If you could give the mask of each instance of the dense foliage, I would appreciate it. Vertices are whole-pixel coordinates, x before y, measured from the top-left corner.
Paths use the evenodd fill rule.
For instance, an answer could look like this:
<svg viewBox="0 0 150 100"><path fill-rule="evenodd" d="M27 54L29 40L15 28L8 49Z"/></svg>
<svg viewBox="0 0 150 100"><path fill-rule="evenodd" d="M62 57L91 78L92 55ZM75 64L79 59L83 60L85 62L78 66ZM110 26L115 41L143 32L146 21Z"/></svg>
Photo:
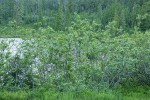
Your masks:
<svg viewBox="0 0 150 100"><path fill-rule="evenodd" d="M18 47L18 51L13 57L9 49L11 48L8 43L16 42L12 41L8 41L0 40L0 100L31 100L29 99L38 100L57 100L101 100L149 100L150 96L150 29L150 2L147 0L128 0L130 1L122 0L70 0L0 0L0 37L14 37L21 38L24 40Z"/></svg>
<svg viewBox="0 0 150 100"><path fill-rule="evenodd" d="M150 1L148 0L73 0L75 1L69 0L0 0L0 24L4 24L8 22L14 20L18 22L16 23L22 25L27 24L31 24L36 26L34 27L45 27L48 25L55 29L56 30L63 30L67 27L71 25L71 23L74 19L75 18L73 14L75 12L79 13L82 17L82 18L86 18L91 23L95 20L98 24L102 24L103 28L110 22L114 20L117 21L117 27L120 28L120 27L125 31L129 31L129 29L136 27L134 26L139 26L140 30L144 31L150 28L150 24L149 26L150 20L150 9Z"/></svg>

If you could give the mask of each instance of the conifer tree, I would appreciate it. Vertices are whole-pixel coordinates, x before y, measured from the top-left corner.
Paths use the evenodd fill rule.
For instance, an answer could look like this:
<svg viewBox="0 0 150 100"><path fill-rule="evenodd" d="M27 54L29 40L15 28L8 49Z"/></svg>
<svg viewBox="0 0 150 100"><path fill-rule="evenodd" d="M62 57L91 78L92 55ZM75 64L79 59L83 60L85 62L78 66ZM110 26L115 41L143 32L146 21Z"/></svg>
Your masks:
<svg viewBox="0 0 150 100"><path fill-rule="evenodd" d="M58 30L62 30L64 26L64 24L63 19L64 21L63 14L63 6L59 1L58 6L58 8L56 18L56 24L55 29Z"/></svg>
<svg viewBox="0 0 150 100"><path fill-rule="evenodd" d="M24 0L15 0L14 9L14 17L16 21L20 24L22 21L23 16L24 12Z"/></svg>

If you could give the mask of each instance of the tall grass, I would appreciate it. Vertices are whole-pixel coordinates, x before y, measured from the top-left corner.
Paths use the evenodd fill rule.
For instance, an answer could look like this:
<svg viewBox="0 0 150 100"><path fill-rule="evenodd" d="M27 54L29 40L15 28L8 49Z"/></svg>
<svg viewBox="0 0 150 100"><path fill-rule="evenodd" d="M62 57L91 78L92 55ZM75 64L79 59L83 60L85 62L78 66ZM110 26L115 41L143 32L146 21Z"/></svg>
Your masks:
<svg viewBox="0 0 150 100"><path fill-rule="evenodd" d="M101 92L96 91L88 90L87 89L79 92L58 92L50 90L44 91L40 89L26 92L25 91L11 92L5 92L7 91L0 92L0 100L150 100L150 91L144 91L143 92L142 87L140 91L128 91L128 93L122 90L123 91L109 90Z"/></svg>

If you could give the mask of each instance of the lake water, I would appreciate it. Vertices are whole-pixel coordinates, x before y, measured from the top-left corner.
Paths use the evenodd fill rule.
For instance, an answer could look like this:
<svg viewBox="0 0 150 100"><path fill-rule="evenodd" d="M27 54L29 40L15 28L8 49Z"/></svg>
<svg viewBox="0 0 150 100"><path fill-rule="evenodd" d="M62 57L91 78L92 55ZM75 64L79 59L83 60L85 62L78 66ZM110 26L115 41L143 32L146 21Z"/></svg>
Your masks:
<svg viewBox="0 0 150 100"><path fill-rule="evenodd" d="M7 49L4 51L5 53L10 52L13 57L16 53L17 53L20 48L22 43L24 40L20 38L0 38L0 45L2 42L7 44L8 45L8 49Z"/></svg>

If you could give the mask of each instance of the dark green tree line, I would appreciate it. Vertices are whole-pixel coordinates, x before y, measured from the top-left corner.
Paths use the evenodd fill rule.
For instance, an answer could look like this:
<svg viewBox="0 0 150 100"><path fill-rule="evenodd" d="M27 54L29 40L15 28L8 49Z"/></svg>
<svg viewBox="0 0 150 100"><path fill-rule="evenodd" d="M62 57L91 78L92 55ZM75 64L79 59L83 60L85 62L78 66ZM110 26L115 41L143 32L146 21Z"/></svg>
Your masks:
<svg viewBox="0 0 150 100"><path fill-rule="evenodd" d="M18 24L19 23L29 24L36 23L40 24L39 22L43 23L44 20L43 17L46 18L45 25L49 25L55 29L58 30L64 30L64 28L68 26L74 19L73 13L76 12L82 16L86 17L89 21L93 21L94 20L98 22L103 25L104 28L109 22L110 22L114 20L117 21L119 27L121 26L123 29L128 30L137 26L139 27L141 31L145 31L145 30L149 29L149 6L150 8L149 3L150 4L148 0L73 0L75 1L69 0L19 0L0 0L0 23L2 24L6 22L8 22L12 20L16 20Z"/></svg>

